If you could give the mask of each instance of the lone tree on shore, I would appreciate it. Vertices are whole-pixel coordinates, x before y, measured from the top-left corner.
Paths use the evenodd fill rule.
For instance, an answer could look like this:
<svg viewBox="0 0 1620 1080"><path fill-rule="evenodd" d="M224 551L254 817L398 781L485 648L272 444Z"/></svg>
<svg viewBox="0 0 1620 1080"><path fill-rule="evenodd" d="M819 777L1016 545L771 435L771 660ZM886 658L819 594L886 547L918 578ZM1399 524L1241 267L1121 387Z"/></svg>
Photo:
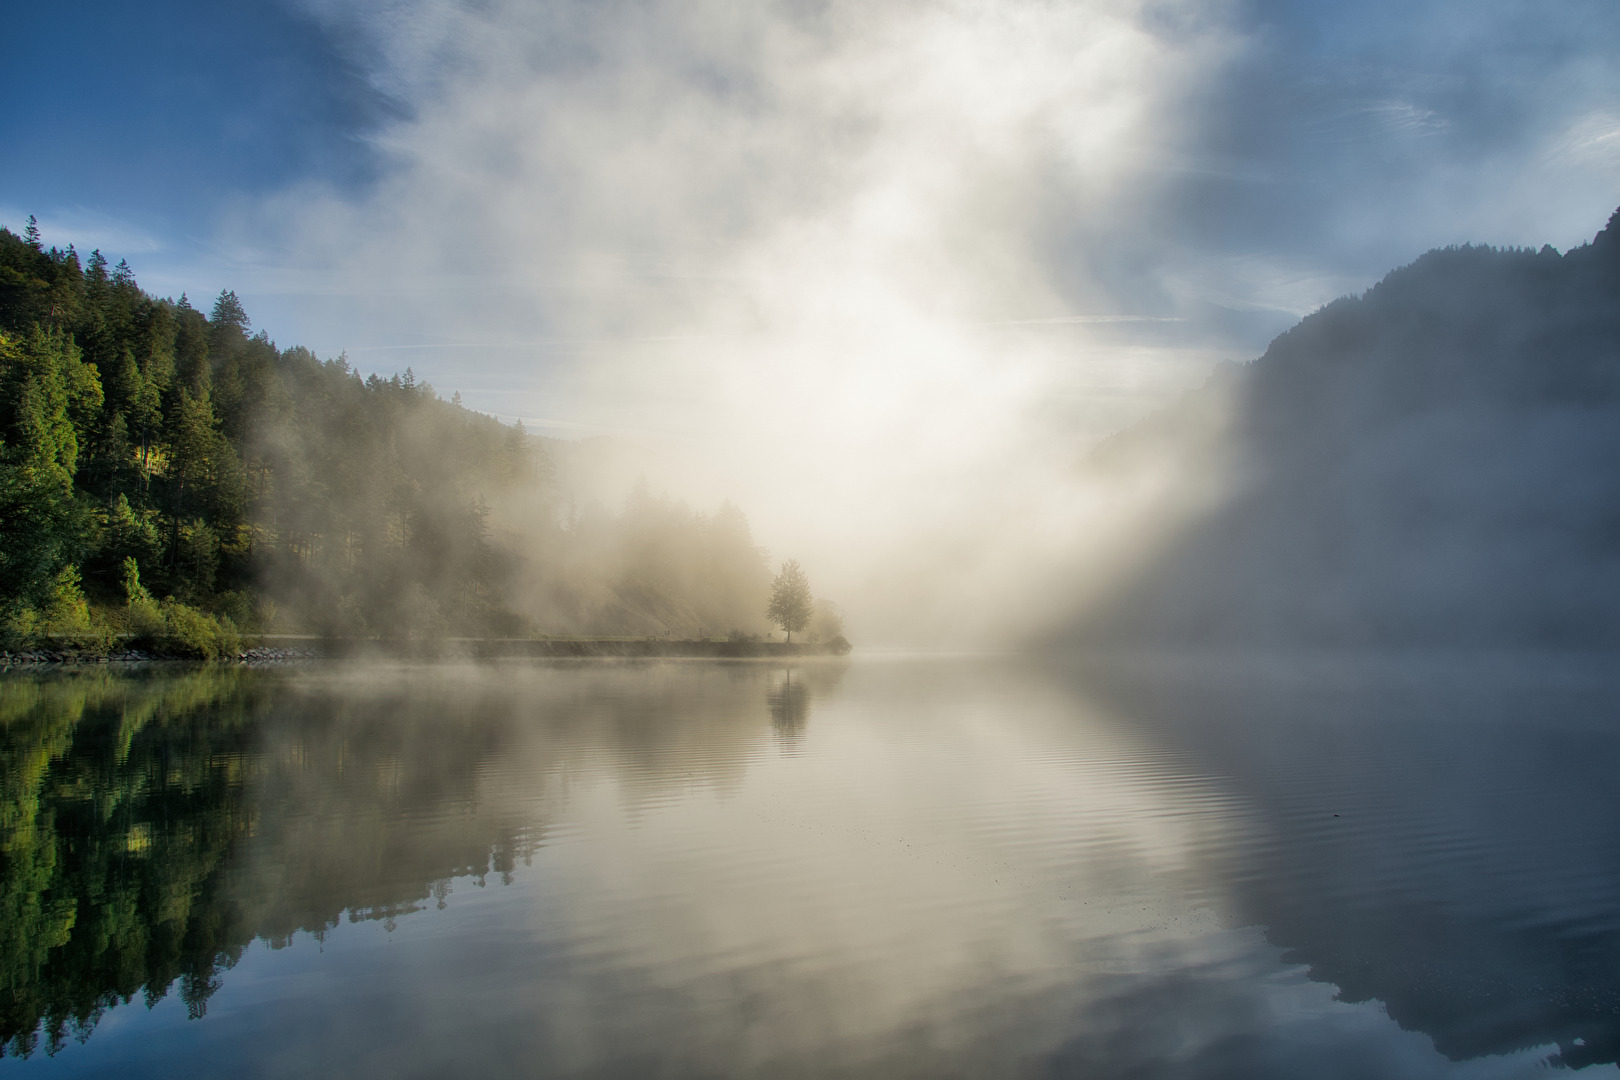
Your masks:
<svg viewBox="0 0 1620 1080"><path fill-rule="evenodd" d="M773 579L770 599L766 614L771 621L785 630L790 643L793 631L804 630L813 612L813 603L807 578L797 561L791 559L784 563L780 572Z"/></svg>

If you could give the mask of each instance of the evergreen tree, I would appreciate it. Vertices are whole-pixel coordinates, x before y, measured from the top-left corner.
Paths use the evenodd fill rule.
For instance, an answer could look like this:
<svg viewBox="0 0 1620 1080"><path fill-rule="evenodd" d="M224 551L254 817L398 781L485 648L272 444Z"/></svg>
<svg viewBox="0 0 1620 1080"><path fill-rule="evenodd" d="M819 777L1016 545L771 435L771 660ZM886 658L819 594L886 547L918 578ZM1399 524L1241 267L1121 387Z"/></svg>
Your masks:
<svg viewBox="0 0 1620 1080"><path fill-rule="evenodd" d="M251 323L243 306L234 291L223 290L216 299L209 321L216 339L223 339L233 336L246 339Z"/></svg>
<svg viewBox="0 0 1620 1080"><path fill-rule="evenodd" d="M728 505L707 516L643 490L618 516L574 512L565 525L555 513L552 462L542 439L441 398L414 374L363 377L344 357L324 362L304 348L277 349L229 289L220 293L206 317L189 303L146 296L125 261L112 268L98 249L82 267L74 248L44 250L34 226L20 236L0 227L0 633L18 612L83 606L77 583L98 610L128 607L125 584L142 580L148 618L163 623L159 600L167 595L237 619L255 596L272 599L304 628L514 634L533 629L516 610L545 611L561 632L696 634L757 626L771 578L741 512Z"/></svg>
<svg viewBox="0 0 1620 1080"><path fill-rule="evenodd" d="M0 334L0 510L0 533L6 541L0 548L0 607L47 605L57 576L72 560L84 529L84 519L74 495L73 479L78 465L79 439L72 416L75 402L100 393L91 370L87 377L71 343L62 336L36 329L25 342Z"/></svg>

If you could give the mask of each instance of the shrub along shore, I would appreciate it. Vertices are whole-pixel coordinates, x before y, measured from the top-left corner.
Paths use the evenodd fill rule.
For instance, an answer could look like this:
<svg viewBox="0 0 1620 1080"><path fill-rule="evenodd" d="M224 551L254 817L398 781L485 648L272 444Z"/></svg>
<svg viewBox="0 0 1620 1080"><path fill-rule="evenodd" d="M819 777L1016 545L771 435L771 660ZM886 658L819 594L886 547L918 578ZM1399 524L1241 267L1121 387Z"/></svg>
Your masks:
<svg viewBox="0 0 1620 1080"><path fill-rule="evenodd" d="M122 663L187 660L257 663L326 658L389 657L419 659L568 658L669 658L760 659L844 656L850 652L850 644L840 637L825 643L797 643L725 640L623 639L490 639L456 638L392 640L343 638L301 639L297 646L270 645L262 641L190 641L175 639L142 640L137 646L116 642L64 642L12 652L0 651L0 667L17 665Z"/></svg>

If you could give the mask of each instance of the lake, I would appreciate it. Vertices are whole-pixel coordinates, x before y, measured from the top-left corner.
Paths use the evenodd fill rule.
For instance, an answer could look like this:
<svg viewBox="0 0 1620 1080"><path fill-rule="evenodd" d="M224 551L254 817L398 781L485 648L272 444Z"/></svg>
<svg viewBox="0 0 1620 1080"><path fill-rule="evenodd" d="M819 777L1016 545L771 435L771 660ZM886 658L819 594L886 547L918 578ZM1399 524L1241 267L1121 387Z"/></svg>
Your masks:
<svg viewBox="0 0 1620 1080"><path fill-rule="evenodd" d="M0 1074L33 1075L760 1077L1520 1077L1562 1066L1610 1076L1620 1052L1620 681L1599 658L1544 656L1173 658L1041 662L1005 658L858 656L842 662L501 662L482 665L326 662L260 668L103 665L0 676Z"/></svg>

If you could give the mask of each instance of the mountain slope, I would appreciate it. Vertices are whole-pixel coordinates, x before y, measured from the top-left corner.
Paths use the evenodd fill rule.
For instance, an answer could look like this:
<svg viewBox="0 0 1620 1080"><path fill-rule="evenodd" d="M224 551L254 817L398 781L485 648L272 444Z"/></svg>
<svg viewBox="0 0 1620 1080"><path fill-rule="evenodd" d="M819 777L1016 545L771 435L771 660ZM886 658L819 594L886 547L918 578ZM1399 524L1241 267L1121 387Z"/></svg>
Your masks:
<svg viewBox="0 0 1620 1080"><path fill-rule="evenodd" d="M1184 491L1221 490L1222 496L1182 525L1076 620L1069 633L1087 643L1402 645L1409 644L1580 645L1620 639L1620 215L1619 210L1593 242L1566 253L1465 247L1430 252L1359 297L1338 299L1277 338L1259 360L1226 372L1200 393L1099 449L1094 467L1126 473L1151 457L1172 462Z"/></svg>

